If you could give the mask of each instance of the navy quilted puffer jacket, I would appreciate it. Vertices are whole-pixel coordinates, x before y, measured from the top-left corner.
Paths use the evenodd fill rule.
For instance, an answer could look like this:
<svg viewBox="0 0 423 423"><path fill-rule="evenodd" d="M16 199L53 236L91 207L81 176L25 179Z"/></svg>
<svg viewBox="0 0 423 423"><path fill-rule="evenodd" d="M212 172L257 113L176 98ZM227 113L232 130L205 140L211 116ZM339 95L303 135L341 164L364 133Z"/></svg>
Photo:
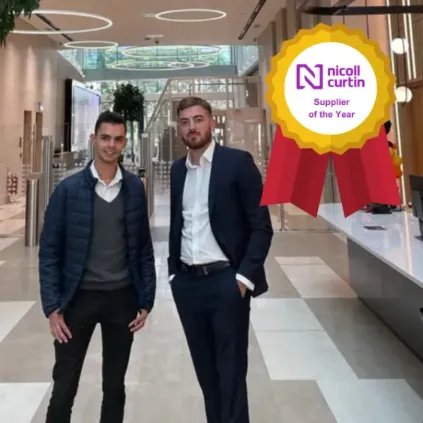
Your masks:
<svg viewBox="0 0 423 423"><path fill-rule="evenodd" d="M85 169L67 178L58 185L51 197L46 211L43 228L40 239L39 258L39 273L42 305L44 313L47 317L56 309L64 311L76 292L83 276L85 263L88 255L91 237L95 188L97 181L91 173L89 164ZM155 300L156 284L155 261L150 232L146 198L144 186L141 179L122 168L122 186L125 208L127 238L131 276L138 293L140 309L152 310Z"/></svg>

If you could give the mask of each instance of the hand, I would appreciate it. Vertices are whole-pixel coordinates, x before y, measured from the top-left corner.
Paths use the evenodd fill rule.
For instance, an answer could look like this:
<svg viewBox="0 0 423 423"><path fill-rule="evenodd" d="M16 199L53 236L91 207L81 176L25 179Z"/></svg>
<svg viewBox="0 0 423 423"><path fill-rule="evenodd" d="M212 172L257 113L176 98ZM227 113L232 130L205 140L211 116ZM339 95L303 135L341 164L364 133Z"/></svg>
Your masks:
<svg viewBox="0 0 423 423"><path fill-rule="evenodd" d="M72 337L71 333L68 327L65 322L63 314L60 314L58 310L52 312L49 317L50 331L54 338L60 343L67 343Z"/></svg>
<svg viewBox="0 0 423 423"><path fill-rule="evenodd" d="M246 293L247 289L246 285L239 281L237 281L239 289L241 293L242 298L244 298Z"/></svg>
<svg viewBox="0 0 423 423"><path fill-rule="evenodd" d="M134 333L138 331L144 327L148 314L147 310L144 310L144 309L139 312L137 316L129 325L130 330Z"/></svg>

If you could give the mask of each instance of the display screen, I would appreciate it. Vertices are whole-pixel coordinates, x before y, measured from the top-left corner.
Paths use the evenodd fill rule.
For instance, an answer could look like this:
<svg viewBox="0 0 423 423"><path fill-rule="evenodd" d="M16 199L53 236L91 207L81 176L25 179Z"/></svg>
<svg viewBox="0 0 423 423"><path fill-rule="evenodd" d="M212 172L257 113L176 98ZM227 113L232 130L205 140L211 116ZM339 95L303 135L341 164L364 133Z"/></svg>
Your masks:
<svg viewBox="0 0 423 423"><path fill-rule="evenodd" d="M100 95L74 83L72 85L72 106L71 129L71 151L85 151L89 148L90 142L90 136L94 131L96 121L100 113L101 101Z"/></svg>

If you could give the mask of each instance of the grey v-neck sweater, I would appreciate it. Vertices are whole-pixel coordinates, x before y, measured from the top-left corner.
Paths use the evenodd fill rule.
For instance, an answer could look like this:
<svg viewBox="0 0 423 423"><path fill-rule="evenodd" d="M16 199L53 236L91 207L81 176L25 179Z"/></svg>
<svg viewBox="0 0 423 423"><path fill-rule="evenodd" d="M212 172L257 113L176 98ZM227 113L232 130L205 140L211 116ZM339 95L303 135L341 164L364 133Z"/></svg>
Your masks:
<svg viewBox="0 0 423 423"><path fill-rule="evenodd" d="M87 261L86 264L81 289L96 290L109 290L118 289L131 284L129 268L125 222L123 195L121 191L117 197L111 202L107 202L95 193L94 207L93 232Z"/></svg>

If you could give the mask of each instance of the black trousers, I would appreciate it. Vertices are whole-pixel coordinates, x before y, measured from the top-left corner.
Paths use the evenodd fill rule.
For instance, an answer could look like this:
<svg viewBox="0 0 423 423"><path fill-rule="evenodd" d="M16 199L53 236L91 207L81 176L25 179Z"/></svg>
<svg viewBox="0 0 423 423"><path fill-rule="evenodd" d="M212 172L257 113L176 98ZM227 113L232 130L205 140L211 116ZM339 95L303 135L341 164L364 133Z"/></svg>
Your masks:
<svg viewBox="0 0 423 423"><path fill-rule="evenodd" d="M207 419L207 423L249 423L248 397L247 393L248 341L250 305L250 296L248 292L243 299L237 283L235 270L227 268L209 275L200 277L181 272L176 275L171 284L174 300L182 323L198 380L203 393Z"/></svg>
<svg viewBox="0 0 423 423"><path fill-rule="evenodd" d="M73 338L67 343L54 342L55 354L55 363L53 371L54 386L47 413L46 423L70 423L72 410L79 383L81 373L88 347L97 323L101 324L103 352L103 362L102 366L103 380L102 386L103 396L101 411L100 423L122 423L124 418L124 410L126 397L125 390L125 377L129 361L133 338L128 325L137 315L138 302L135 289L133 286L112 291L78 291L64 316Z"/></svg>

